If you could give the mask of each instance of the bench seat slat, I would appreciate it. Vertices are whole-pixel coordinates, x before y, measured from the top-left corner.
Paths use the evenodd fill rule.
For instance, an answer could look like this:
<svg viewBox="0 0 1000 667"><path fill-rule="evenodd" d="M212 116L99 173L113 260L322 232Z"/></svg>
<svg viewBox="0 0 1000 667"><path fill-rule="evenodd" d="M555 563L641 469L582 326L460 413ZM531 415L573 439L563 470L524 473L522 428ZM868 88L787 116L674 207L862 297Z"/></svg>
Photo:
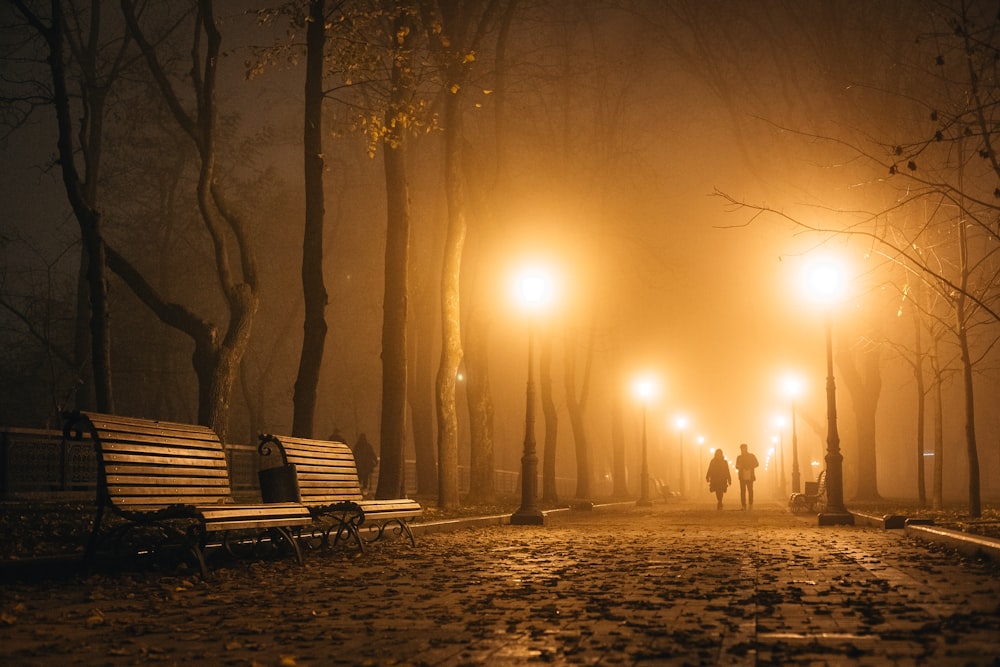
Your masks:
<svg viewBox="0 0 1000 667"><path fill-rule="evenodd" d="M198 458L211 460L220 459L220 453L224 459L224 453L213 449L202 447L180 447L170 444L158 445L147 443L138 444L129 442L116 441L108 442L102 440L102 450L110 455L142 455L156 457Z"/></svg>

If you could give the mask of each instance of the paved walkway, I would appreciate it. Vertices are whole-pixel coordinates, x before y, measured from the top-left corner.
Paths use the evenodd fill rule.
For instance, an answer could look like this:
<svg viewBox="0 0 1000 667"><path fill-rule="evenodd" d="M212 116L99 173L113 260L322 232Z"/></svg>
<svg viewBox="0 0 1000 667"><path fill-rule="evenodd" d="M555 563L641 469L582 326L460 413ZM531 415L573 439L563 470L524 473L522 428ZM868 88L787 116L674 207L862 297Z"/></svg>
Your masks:
<svg viewBox="0 0 1000 667"><path fill-rule="evenodd" d="M814 519L794 516L774 506L747 512L692 505L602 509L551 514L543 527L495 526L419 536L416 550L400 540L364 553L308 554L304 569L289 561L226 565L206 584L193 575L141 573L106 574L0 586L0 663L9 665L134 664L330 665L519 665L530 661L556 664L743 665L764 664L807 665L1000 665L1000 566L872 527L818 527Z"/></svg>

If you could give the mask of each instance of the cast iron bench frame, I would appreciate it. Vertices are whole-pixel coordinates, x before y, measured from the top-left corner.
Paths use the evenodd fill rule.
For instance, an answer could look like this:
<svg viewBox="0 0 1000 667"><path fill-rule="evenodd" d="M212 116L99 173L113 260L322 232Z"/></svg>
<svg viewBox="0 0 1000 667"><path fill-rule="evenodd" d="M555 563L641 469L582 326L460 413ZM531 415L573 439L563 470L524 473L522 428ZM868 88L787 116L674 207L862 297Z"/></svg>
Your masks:
<svg viewBox="0 0 1000 667"><path fill-rule="evenodd" d="M382 539L390 527L394 534L407 537L415 548L415 540L408 523L422 514L423 510L417 501L408 498L394 499L364 499L353 453L347 443L301 438L283 435L261 434L258 449L262 463L261 469L262 479L271 471L277 475L294 475L294 483L276 498L284 500L294 497L309 508L324 547L334 546L342 539L352 538L362 552L366 544ZM280 463L267 467L263 466L276 454L280 456ZM365 540L362 535L362 525L370 535ZM287 486L291 479L287 479L282 486ZM268 495L262 485L262 494Z"/></svg>
<svg viewBox="0 0 1000 667"><path fill-rule="evenodd" d="M790 496L789 505L792 512L800 513L822 511L826 503L826 470L822 470L817 478L817 485L815 493L794 493Z"/></svg>
<svg viewBox="0 0 1000 667"><path fill-rule="evenodd" d="M98 463L97 506L92 532L86 548L85 563L91 564L101 546L109 542L116 553L130 546L154 553L179 546L195 558L204 578L209 578L205 556L209 535L218 536L225 551L234 556L246 546L245 540L235 539L232 531L251 531L254 536L249 542L254 553L265 544L264 535L270 536L272 548L284 544L291 547L299 563L303 563L301 550L291 530L312 523L308 509L300 504L236 504L232 496L226 455L219 437L209 427L78 411L64 414L64 439L78 441L88 437L93 441ZM128 538L136 539L134 543L126 544Z"/></svg>

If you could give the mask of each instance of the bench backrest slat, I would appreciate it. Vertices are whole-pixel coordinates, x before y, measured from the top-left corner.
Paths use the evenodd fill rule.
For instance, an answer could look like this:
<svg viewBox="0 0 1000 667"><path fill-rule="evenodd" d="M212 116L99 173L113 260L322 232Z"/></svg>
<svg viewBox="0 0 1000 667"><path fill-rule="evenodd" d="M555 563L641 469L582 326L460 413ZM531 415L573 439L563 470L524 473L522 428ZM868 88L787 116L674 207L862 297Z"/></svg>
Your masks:
<svg viewBox="0 0 1000 667"><path fill-rule="evenodd" d="M152 507L180 504L212 504L233 502L225 451L217 435L208 427L168 422L142 420L81 411L67 427L68 432L77 429L93 438L99 464L99 494L108 504L133 508L137 506Z"/></svg>
<svg viewBox="0 0 1000 667"><path fill-rule="evenodd" d="M288 436L276 437L281 443L287 462L296 466L301 501L305 504L323 504L347 501L357 502L363 499L354 456L348 445L340 442L315 440ZM270 456L262 456L262 461L266 462L274 457L281 459L280 452L272 451ZM264 442L261 447L262 453L268 451L268 447L278 449L273 442Z"/></svg>

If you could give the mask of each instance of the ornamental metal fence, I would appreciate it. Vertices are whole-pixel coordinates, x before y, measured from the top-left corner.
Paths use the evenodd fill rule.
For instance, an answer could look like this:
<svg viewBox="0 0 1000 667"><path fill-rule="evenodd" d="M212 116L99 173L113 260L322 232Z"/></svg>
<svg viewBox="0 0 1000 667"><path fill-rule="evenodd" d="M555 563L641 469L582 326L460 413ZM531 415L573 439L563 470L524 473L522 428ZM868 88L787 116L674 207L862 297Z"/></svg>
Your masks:
<svg viewBox="0 0 1000 667"><path fill-rule="evenodd" d="M88 500L93 498L96 490L97 465L92 443L88 441L64 441L61 431L19 428L0 429L0 500ZM241 444L227 444L226 450L233 493L241 500L249 500L259 495L259 459L256 446ZM520 488L520 475L518 471L496 470L495 475L495 491L501 495L518 495ZM416 494L416 462L408 459L405 470L406 490L409 495ZM573 498L575 479L561 477L557 479L557 490L561 497ZM459 466L459 493L467 493L470 487L470 474L468 466ZM371 489L377 488L378 474L377 468L371 479Z"/></svg>

